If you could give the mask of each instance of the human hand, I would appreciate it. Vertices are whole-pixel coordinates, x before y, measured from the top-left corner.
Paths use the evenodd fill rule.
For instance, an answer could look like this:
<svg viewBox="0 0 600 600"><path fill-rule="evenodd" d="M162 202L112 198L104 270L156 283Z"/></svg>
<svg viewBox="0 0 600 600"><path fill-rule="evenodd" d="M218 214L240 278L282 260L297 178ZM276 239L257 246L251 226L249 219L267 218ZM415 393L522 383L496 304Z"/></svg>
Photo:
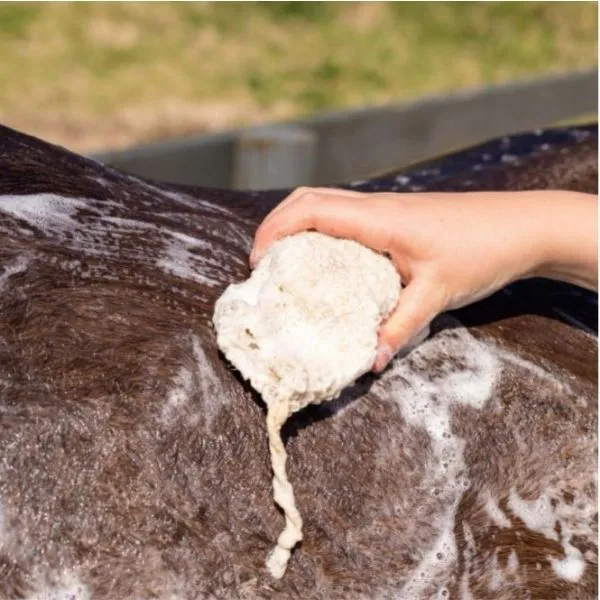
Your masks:
<svg viewBox="0 0 600 600"><path fill-rule="evenodd" d="M397 307L380 329L377 358L373 367L375 371L382 371L395 353L416 338L440 312L461 307L486 297L515 280L533 276L550 276L585 285L594 279L597 265L596 197L572 192L548 191L510 192L428 193L399 194L395 193L363 193L325 188L298 188L270 213L257 230L250 261L253 267L270 245L278 239L305 230L316 230L329 235L351 239L389 256L398 270L404 286ZM572 253L573 240L581 241L581 227L593 219L595 225L588 225L583 260L580 252Z"/></svg>

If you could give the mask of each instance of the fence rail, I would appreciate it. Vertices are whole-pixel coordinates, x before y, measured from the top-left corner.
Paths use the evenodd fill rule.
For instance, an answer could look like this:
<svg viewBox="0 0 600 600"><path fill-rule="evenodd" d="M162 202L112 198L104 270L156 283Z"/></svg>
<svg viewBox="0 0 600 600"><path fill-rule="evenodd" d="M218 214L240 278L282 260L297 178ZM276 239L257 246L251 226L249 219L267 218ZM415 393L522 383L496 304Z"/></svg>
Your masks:
<svg viewBox="0 0 600 600"><path fill-rule="evenodd" d="M224 188L256 189L332 183L362 178L420 160L439 153L501 135L534 128L585 115L596 118L598 106L598 70L592 69L539 80L521 82L475 89L454 94L422 98L412 102L325 114L312 118L224 132L216 135L192 136L174 139L121 151L97 153L94 158L128 172L166 181Z"/></svg>

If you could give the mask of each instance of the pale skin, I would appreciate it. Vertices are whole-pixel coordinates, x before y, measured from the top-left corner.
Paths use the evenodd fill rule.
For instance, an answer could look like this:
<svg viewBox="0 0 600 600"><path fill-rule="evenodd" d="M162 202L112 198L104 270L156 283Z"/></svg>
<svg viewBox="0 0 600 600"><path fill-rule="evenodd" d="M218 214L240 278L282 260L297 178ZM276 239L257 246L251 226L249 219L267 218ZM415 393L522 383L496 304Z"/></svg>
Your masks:
<svg viewBox="0 0 600 600"><path fill-rule="evenodd" d="M378 353L372 370L381 372L397 352L409 344L441 312L466 306L490 295L514 281L532 277L543 277L563 281L594 291L598 289L597 196L578 192L545 190L514 192L424 193L364 193L324 188L298 188L269 214L256 232L250 262L253 267L274 241L305 230L314 230L337 237L352 239L379 252L385 252L394 262L404 285L397 307L379 330Z"/></svg>

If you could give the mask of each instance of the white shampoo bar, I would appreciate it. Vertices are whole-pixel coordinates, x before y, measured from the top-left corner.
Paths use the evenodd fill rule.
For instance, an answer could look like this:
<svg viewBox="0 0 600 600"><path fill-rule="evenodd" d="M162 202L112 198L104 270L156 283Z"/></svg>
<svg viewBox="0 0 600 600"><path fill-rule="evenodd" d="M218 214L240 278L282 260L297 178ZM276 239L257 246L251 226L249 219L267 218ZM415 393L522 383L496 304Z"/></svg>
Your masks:
<svg viewBox="0 0 600 600"><path fill-rule="evenodd" d="M213 320L217 335L217 343L224 354L262 396L268 408L267 425L272 466L274 498L285 514L285 527L266 564L274 577L282 578L292 549L302 538L302 520L296 507L292 487L286 477L285 464L287 456L279 432L288 417L309 404L318 404L338 397L342 390L371 369L376 355L378 327L396 305L401 287L400 277L389 259L354 241L335 238L314 232L305 232L288 237L273 244L246 282L229 286L216 303Z"/></svg>

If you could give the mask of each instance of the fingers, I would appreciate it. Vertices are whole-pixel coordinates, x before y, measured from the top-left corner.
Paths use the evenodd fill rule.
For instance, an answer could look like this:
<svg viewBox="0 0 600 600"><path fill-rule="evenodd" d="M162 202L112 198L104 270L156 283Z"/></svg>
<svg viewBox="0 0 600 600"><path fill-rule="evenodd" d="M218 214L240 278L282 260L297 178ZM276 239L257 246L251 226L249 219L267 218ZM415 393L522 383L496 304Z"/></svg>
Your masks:
<svg viewBox="0 0 600 600"><path fill-rule="evenodd" d="M331 236L352 239L376 250L385 250L389 244L389 229L384 226L370 227L365 214L364 195L340 190L309 190L290 196L265 219L256 233L250 260L252 267L258 262L271 244L277 240L295 233L312 229Z"/></svg>
<svg viewBox="0 0 600 600"><path fill-rule="evenodd" d="M311 196L317 196L323 198L334 196L343 197L363 197L368 195L363 193L334 188L304 187L297 188L290 194L268 214L263 223L268 222L272 217L291 204Z"/></svg>
<svg viewBox="0 0 600 600"><path fill-rule="evenodd" d="M373 368L375 372L382 372L398 351L409 344L421 339L429 324L445 307L440 293L431 280L424 278L414 279L401 291L398 306L382 327L379 336L377 355Z"/></svg>

